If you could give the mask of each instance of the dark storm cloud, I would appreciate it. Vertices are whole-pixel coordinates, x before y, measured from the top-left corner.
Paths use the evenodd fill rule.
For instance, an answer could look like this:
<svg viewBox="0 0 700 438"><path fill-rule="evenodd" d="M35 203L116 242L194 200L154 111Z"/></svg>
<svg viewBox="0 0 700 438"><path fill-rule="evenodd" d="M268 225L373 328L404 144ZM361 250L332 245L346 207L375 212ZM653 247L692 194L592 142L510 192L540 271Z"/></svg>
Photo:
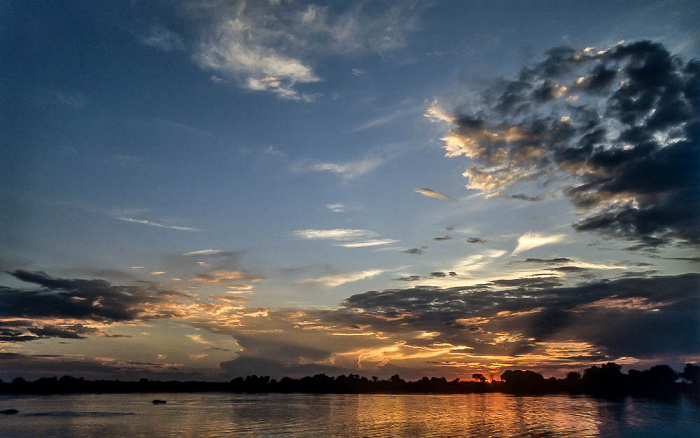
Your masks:
<svg viewBox="0 0 700 438"><path fill-rule="evenodd" d="M11 273L17 279L40 286L40 289L26 290L0 287L0 317L25 318L68 318L107 322L113 322L133 320L140 316L145 307L161 302L180 293L172 291L162 290L151 284L144 286L114 286L104 280L62 279L49 276L42 272L19 270ZM158 316L163 317L172 316L166 313Z"/></svg>
<svg viewBox="0 0 700 438"><path fill-rule="evenodd" d="M5 318L0 323L0 341L23 342L44 338L83 339L88 336L118 337L95 328L75 322L76 320L91 323L112 323L136 320L149 320L159 318L170 318L176 316L177 310L165 305L170 300L184 295L177 292L160 289L157 284L146 283L142 286L115 286L104 280L65 279L52 277L42 272L19 270L9 273L20 280L40 287L33 289L18 289L0 286L0 318Z"/></svg>
<svg viewBox="0 0 700 438"><path fill-rule="evenodd" d="M656 354L692 354L700 350L700 337L697 333L697 316L700 311L700 274L596 281L573 287L561 287L553 277L500 280L480 285L450 288L426 287L372 291L351 296L343 302L347 312L324 313L323 319L337 323L342 320L371 325L373 330L395 333L419 330L442 333L436 340L472 346L476 353L492 353L498 350L510 355L524 354L536 347L537 343L555 340L588 342L612 356L652 356ZM518 339L495 348L490 336L506 332ZM396 324L395 318L401 318L402 324Z"/></svg>
<svg viewBox="0 0 700 438"><path fill-rule="evenodd" d="M696 189L700 183L700 61L686 61L668 52L663 45L647 41L639 41L599 51L589 49L577 51L569 47L558 47L548 51L544 60L534 65L523 68L515 80L500 80L482 92L480 110L456 115L453 130L445 137L448 156L468 155L473 161L465 174L469 179L469 187L492 195L537 201L540 196L512 195L503 192L517 183L546 177L548 181L574 181L562 191L583 214L583 218L572 226L578 231L589 231L634 242L632 249L656 247L669 244L700 245L700 192Z"/></svg>

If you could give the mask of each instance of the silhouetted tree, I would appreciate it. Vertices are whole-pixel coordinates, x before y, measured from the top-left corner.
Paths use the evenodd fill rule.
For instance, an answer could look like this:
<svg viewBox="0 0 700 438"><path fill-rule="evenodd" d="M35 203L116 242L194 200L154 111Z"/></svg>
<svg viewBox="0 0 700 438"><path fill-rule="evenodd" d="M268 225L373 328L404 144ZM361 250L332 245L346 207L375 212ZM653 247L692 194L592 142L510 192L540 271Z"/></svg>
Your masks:
<svg viewBox="0 0 700 438"><path fill-rule="evenodd" d="M683 371L679 376L689 382L693 385L696 386L700 385L700 366L695 365L693 364L687 363Z"/></svg>
<svg viewBox="0 0 700 438"><path fill-rule="evenodd" d="M539 393L544 392L544 377L540 374L531 371L513 370L508 370L501 375L501 379L505 382L505 387L508 392L519 393Z"/></svg>
<svg viewBox="0 0 700 438"><path fill-rule="evenodd" d="M582 384L584 391L590 394L602 396L611 396L615 397L623 395L625 391L624 377L621 371L621 366L615 363L609 362L600 367L594 366L585 370L582 379Z"/></svg>

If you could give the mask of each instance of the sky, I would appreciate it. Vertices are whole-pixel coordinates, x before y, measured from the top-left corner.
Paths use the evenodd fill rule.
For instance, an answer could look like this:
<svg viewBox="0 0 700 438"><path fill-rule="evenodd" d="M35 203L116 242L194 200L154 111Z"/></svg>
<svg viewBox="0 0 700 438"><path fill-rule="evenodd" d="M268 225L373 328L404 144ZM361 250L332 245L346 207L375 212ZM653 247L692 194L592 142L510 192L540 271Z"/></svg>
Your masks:
<svg viewBox="0 0 700 438"><path fill-rule="evenodd" d="M7 1L0 6L0 379L70 375L89 378L223 380L252 374L273 376L334 375L471 378L473 372L495 377L507 369L529 369L557 377L611 360L637 370L664 363L681 370L684 363L700 361L700 117L700 5L695 1L230 1Z"/></svg>

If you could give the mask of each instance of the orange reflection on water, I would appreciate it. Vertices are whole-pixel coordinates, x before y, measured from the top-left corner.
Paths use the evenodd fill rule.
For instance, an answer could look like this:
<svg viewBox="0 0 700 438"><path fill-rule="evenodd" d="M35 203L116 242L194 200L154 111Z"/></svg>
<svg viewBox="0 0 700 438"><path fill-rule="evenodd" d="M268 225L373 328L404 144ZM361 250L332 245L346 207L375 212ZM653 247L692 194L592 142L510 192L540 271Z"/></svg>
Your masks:
<svg viewBox="0 0 700 438"><path fill-rule="evenodd" d="M573 399L567 396L555 397L519 397L500 394L466 394L462 395L384 395L362 396L347 401L355 404L356 414L355 422L365 436L529 436L597 436L600 430L596 403L585 398ZM364 431L365 426L372 431Z"/></svg>

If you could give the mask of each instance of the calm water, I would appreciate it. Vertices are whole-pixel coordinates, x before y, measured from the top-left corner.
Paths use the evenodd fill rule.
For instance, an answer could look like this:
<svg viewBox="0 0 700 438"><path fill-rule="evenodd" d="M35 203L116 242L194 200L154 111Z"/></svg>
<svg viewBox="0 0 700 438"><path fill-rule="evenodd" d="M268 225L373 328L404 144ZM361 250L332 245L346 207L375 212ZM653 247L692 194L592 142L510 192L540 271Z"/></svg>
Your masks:
<svg viewBox="0 0 700 438"><path fill-rule="evenodd" d="M499 394L434 395L317 395L147 394L120 394L114 395L27 396L0 396L0 410L12 408L20 410L19 414L0 417L0 436L7 437L196 437L245 436L324 437L337 436L368 437L402 436L409 437L436 436L510 437L515 436L542 437L645 437L654 436L683 437L700 436L700 408L683 399L674 404L628 399L622 402L610 402L581 397L559 396L533 397L517 397ZM168 400L166 405L152 405L153 398Z"/></svg>

